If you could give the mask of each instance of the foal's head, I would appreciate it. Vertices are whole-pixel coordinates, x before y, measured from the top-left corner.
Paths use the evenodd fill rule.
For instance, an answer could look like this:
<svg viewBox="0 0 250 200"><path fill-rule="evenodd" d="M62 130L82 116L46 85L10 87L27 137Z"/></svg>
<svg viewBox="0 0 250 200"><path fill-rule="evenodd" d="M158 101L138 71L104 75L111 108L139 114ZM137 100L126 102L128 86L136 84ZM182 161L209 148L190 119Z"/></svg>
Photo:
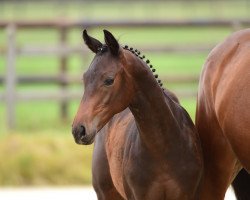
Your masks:
<svg viewBox="0 0 250 200"><path fill-rule="evenodd" d="M132 58L133 54L131 55L120 47L117 41L111 33L105 30L104 31L105 44L103 44L97 40L89 36L85 29L83 32L83 38L85 43L89 48L92 51L96 54L88 69L83 76L83 80L85 89L84 94L79 107L72 126L72 130L75 140L78 144L91 144L94 140L96 134L111 118L115 114L120 112L126 108L129 104L133 95L134 89L133 83L126 68L131 64L130 57Z"/></svg>

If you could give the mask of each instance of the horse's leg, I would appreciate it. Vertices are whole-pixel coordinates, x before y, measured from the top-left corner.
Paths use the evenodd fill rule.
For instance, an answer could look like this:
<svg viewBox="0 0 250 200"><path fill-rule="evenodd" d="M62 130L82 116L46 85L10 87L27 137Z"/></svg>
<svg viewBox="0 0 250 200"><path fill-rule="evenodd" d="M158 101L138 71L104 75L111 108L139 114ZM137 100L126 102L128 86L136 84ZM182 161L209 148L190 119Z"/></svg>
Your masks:
<svg viewBox="0 0 250 200"><path fill-rule="evenodd" d="M97 195L98 199L99 200L124 200L119 193L118 193L113 184L110 173L109 166L106 154L104 141L105 143L105 133L101 133L96 136L94 151L93 154L92 168L93 186Z"/></svg>
<svg viewBox="0 0 250 200"><path fill-rule="evenodd" d="M223 158L223 155L218 152L214 151L211 154L205 151L209 151L208 149L204 149L204 175L201 183L200 192L201 196L200 200L223 200L226 192L235 175L238 171L236 160L230 150L228 149L224 151L225 153ZM219 146L214 145L214 146L210 148L216 148ZM214 153L214 158L213 156Z"/></svg>
<svg viewBox="0 0 250 200"><path fill-rule="evenodd" d="M231 112L227 116L224 120L224 124L223 129L232 147L232 148L238 159L244 168L250 173L250 146L249 148L250 140L250 127L249 118L250 116L248 108L250 108L250 103L249 99L245 101L249 103L247 104L243 101L239 101L239 105L235 105ZM235 114L236 110L239 114Z"/></svg>
<svg viewBox="0 0 250 200"><path fill-rule="evenodd" d="M240 112L240 118L238 115L234 114L228 115L225 121L225 125L224 128L228 139L238 159L241 164L245 169L241 170L232 184L235 192L236 197L241 200L245 200L250 198L250 192L249 188L250 184L250 150L249 146L250 142L250 138L249 109L245 109L250 107L249 101L245 101L249 103L248 104L247 106L245 102L234 105L235 109L239 114Z"/></svg>
<svg viewBox="0 0 250 200"><path fill-rule="evenodd" d="M239 169L237 166L237 160L234 154L228 141L223 134L215 117L211 117L210 119L204 118L203 114L205 111L201 112L201 104L199 108L201 114L196 116L196 123L202 146L204 158L204 174L200 188L201 193L201 200L223 200L227 189L235 175Z"/></svg>
<svg viewBox="0 0 250 200"><path fill-rule="evenodd" d="M250 184L250 174L244 169L242 169L238 174L234 180L232 184L235 194L236 198L239 200L248 200L250 196L249 186Z"/></svg>

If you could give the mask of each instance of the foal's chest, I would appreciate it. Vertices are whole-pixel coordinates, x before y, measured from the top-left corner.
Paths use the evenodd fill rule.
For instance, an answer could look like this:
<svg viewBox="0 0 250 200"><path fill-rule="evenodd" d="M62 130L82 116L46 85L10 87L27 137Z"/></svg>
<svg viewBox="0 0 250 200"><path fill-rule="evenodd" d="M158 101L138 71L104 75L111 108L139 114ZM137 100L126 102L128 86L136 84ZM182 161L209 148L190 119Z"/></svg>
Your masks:
<svg viewBox="0 0 250 200"><path fill-rule="evenodd" d="M140 199L161 199L160 197L165 196L166 188L170 188L178 197L178 187L174 180L169 177L167 171L167 167L160 165L149 155L144 152L138 151L137 146L130 143L131 146L123 146L125 149L120 148L120 145L116 144L108 154L108 158L110 166L110 172L112 179L114 185L117 191L126 199L132 199L136 198ZM174 194L170 192L167 192L167 195ZM159 198L157 196L159 195Z"/></svg>

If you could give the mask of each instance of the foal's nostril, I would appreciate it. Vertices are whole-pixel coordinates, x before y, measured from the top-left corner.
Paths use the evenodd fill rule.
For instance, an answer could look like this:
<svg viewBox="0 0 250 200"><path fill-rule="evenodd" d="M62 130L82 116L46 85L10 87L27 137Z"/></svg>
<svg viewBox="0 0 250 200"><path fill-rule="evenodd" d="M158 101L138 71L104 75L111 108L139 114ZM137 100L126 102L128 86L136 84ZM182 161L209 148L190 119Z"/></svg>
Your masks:
<svg viewBox="0 0 250 200"><path fill-rule="evenodd" d="M84 126L82 125L80 125L80 136L82 137L86 135L86 131Z"/></svg>

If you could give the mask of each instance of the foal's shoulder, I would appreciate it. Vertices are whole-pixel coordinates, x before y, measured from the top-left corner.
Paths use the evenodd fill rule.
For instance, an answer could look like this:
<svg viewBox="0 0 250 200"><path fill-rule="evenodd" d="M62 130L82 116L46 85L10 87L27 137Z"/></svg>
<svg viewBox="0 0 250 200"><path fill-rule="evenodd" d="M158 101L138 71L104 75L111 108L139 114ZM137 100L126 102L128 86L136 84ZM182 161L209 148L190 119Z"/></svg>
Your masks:
<svg viewBox="0 0 250 200"><path fill-rule="evenodd" d="M164 92L165 98L171 99L173 103L170 104L172 111L173 112L175 116L177 121L179 121L182 126L185 125L187 127L189 127L194 130L194 124L189 114L181 105L176 95L172 92L166 89L164 89Z"/></svg>
<svg viewBox="0 0 250 200"><path fill-rule="evenodd" d="M179 100L175 94L167 89L164 89L163 94L164 92L165 97L168 97L169 98L176 103L180 104L179 103Z"/></svg>

